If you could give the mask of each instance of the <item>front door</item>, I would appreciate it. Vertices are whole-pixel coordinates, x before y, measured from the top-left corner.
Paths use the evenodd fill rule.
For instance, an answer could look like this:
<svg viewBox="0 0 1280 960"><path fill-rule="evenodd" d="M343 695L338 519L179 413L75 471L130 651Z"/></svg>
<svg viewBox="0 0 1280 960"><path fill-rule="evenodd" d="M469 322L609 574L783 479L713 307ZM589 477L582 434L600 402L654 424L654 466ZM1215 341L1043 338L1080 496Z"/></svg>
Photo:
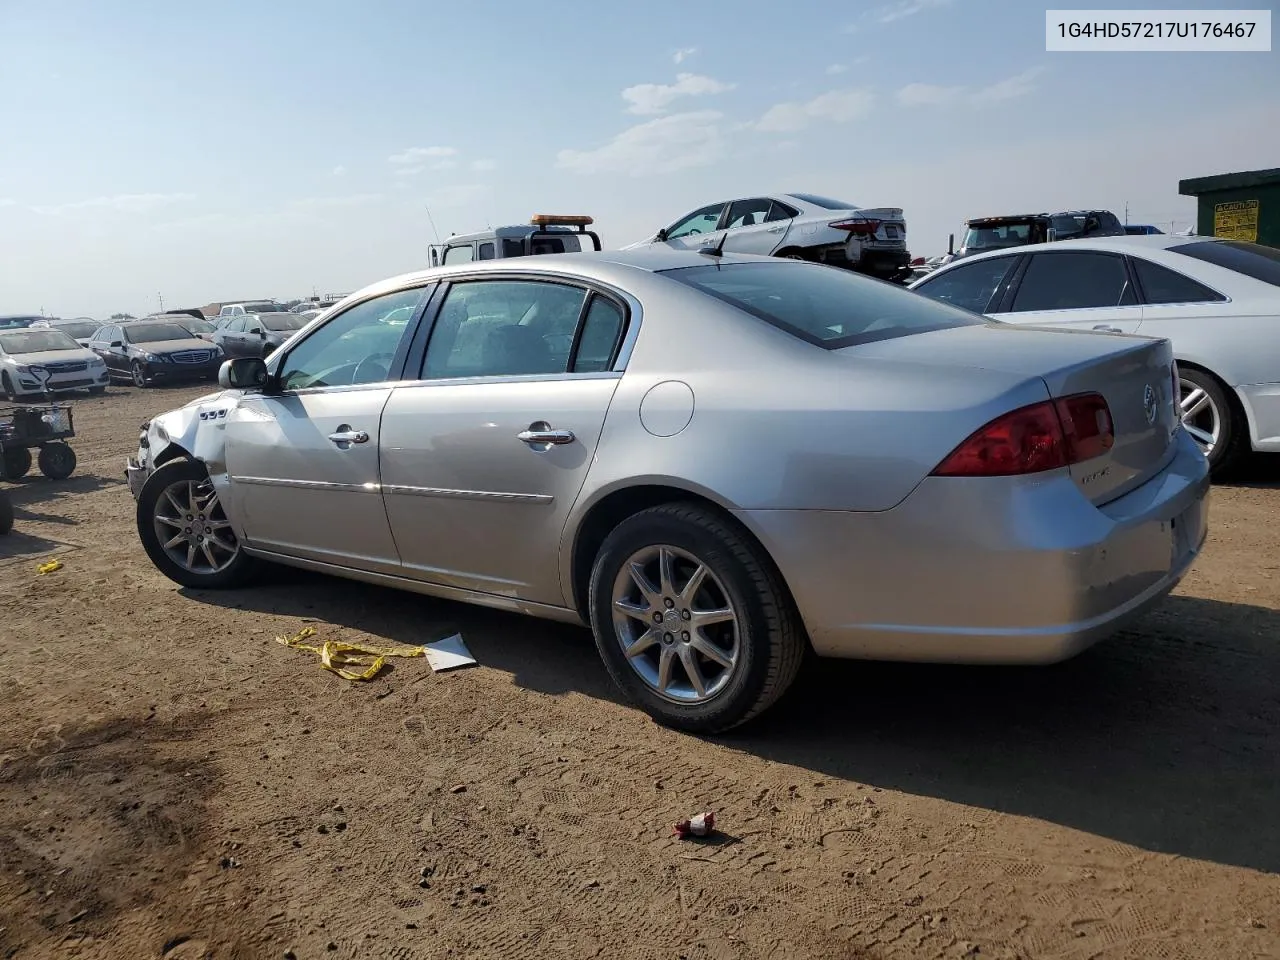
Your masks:
<svg viewBox="0 0 1280 960"><path fill-rule="evenodd" d="M668 229L665 242L672 249L699 249L720 239L721 232L718 228L725 203L717 203L700 209L688 214Z"/></svg>
<svg viewBox="0 0 1280 960"><path fill-rule="evenodd" d="M1015 288L1008 312L994 314L1002 321L1020 324L1063 325L1077 329L1119 333L1135 333L1142 324L1143 314L1123 255L1097 251L1054 250L1034 253Z"/></svg>
<svg viewBox="0 0 1280 960"><path fill-rule="evenodd" d="M337 315L271 364L278 379L278 393L246 396L227 418L225 450L233 504L249 546L281 554L360 569L388 572L398 570L399 561L381 497L378 453L382 412L395 386L392 371L406 331L413 325L382 323L388 311L421 302L423 290L411 289L361 302Z"/></svg>
<svg viewBox="0 0 1280 960"><path fill-rule="evenodd" d="M381 462L384 501L406 575L429 582L556 606L566 603L558 562L560 539L569 513L585 481L619 376L611 367L623 331L625 312L615 300L567 283L524 280L476 280L451 286L427 348L422 381L396 387L383 415Z"/></svg>

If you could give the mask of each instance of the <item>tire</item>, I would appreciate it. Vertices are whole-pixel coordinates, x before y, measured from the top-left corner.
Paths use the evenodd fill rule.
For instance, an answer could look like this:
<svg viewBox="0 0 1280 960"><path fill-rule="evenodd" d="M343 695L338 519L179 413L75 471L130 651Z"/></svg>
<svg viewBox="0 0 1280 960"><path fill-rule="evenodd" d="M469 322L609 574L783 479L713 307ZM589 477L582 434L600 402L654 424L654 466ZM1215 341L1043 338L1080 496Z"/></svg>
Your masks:
<svg viewBox="0 0 1280 960"><path fill-rule="evenodd" d="M145 389L148 385L146 380L144 368L140 362L136 361L131 366L131 374L133 385L140 389Z"/></svg>
<svg viewBox="0 0 1280 960"><path fill-rule="evenodd" d="M1250 452L1247 424L1239 407L1218 379L1206 371L1190 367L1179 367L1183 422L1203 451L1212 440L1207 456L1212 477L1216 480L1228 478L1241 464ZM1193 410L1192 416L1187 416L1188 410Z"/></svg>
<svg viewBox="0 0 1280 960"><path fill-rule="evenodd" d="M10 533L12 529L14 521L14 512L12 502L7 492L0 489L0 535L6 535Z"/></svg>
<svg viewBox="0 0 1280 960"><path fill-rule="evenodd" d="M211 569L202 552L196 554L194 565L190 562L194 551L186 552L187 563L177 559L191 544L176 546L177 555L171 555L157 529L172 530L176 537L185 528L179 524L156 519L162 514L174 520L185 520L165 494L175 488L179 503L189 503L191 494L201 497L212 491L204 465L191 459L176 459L161 466L148 478L139 495L136 510L137 531L145 551L160 572L182 586L200 589L229 589L244 583L256 565L253 559L244 554L230 526L220 527L219 541L233 541L234 551L226 565ZM211 506L206 499L189 515L204 516L216 523L226 523L226 517L216 499ZM219 562L226 559L230 551L210 546L210 551ZM210 513L202 514L198 511L211 507Z"/></svg>
<svg viewBox="0 0 1280 960"><path fill-rule="evenodd" d="M589 589L590 620L599 653L616 685L658 723L693 733L719 733L746 722L772 705L794 681L809 644L789 593L768 557L731 521L696 503L674 503L643 510L620 523L605 539L594 562ZM667 598L677 597L675 606L629 600L628 583L644 596L631 572L633 559L650 555L664 550L672 559ZM684 622L726 606L733 622L708 624L710 630L680 630ZM694 597L678 597L678 591L695 563L708 571ZM694 659L705 690L698 692L684 657ZM623 644L648 640L640 653L628 658ZM615 612L615 598L631 603L635 616ZM700 654L712 646L731 667ZM663 658L669 661L666 695L661 692ZM647 576L648 585L663 593L659 577ZM654 614L664 619L660 626L650 622ZM675 686L683 676L685 689Z"/></svg>
<svg viewBox="0 0 1280 960"><path fill-rule="evenodd" d="M93 396L98 396L103 395L106 391L107 387L104 385L98 386L89 387L88 390L89 394Z"/></svg>
<svg viewBox="0 0 1280 960"><path fill-rule="evenodd" d="M17 480L27 475L32 465L32 457L30 451L24 447L14 447L5 450L3 455L4 463L3 475L10 480Z"/></svg>
<svg viewBox="0 0 1280 960"><path fill-rule="evenodd" d="M62 480L68 478L74 472L77 462L77 458L73 449L66 443L59 441L55 441L41 445L38 456L38 465L41 472L45 477L54 480Z"/></svg>

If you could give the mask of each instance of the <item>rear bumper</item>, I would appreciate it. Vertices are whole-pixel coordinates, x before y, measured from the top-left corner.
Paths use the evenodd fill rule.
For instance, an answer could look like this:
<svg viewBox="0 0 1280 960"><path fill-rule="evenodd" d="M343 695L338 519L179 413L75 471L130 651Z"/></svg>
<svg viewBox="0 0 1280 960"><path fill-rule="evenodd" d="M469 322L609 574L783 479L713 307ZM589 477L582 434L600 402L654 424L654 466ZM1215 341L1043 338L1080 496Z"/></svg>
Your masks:
<svg viewBox="0 0 1280 960"><path fill-rule="evenodd" d="M878 513L837 513L825 511L749 511L739 514L770 551L791 588L817 654L834 657L963 663L1049 663L1069 658L1143 613L1173 589L1199 555L1207 532L1208 463L1188 435L1179 430L1175 457L1165 470L1134 491L1098 509L1083 498L1065 472L1018 478L927 478L899 507Z"/></svg>
<svg viewBox="0 0 1280 960"><path fill-rule="evenodd" d="M1261 383L1237 386L1235 390L1245 408L1249 423L1252 448L1260 452L1280 452L1280 383Z"/></svg>

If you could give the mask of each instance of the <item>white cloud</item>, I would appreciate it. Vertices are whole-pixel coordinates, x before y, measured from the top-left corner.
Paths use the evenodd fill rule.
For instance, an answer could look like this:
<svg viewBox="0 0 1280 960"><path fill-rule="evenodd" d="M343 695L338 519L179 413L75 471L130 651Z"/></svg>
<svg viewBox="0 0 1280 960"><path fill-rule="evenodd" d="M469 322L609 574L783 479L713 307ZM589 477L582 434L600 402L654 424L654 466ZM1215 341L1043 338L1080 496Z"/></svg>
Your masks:
<svg viewBox="0 0 1280 960"><path fill-rule="evenodd" d="M37 213L55 216L77 211L99 209L125 213L146 212L166 205L196 199L192 193L152 194L125 194L99 197L49 206L36 206L32 208Z"/></svg>
<svg viewBox="0 0 1280 960"><path fill-rule="evenodd" d="M392 155L387 159L390 163L398 165L421 165L424 160L437 160L456 156L458 152L456 148L444 146L433 146L429 147L413 147Z"/></svg>
<svg viewBox="0 0 1280 960"><path fill-rule="evenodd" d="M489 159L478 159L471 162L470 167L473 171L482 172L491 171L496 169L497 165L496 161Z"/></svg>
<svg viewBox="0 0 1280 960"><path fill-rule="evenodd" d="M673 62L678 65L684 62L684 61L698 52L698 47L689 47L676 50L673 55Z"/></svg>
<svg viewBox="0 0 1280 960"><path fill-rule="evenodd" d="M949 4L952 0L895 0L897 1L872 12L871 17L880 23L889 23L907 18L928 10L945 6Z"/></svg>
<svg viewBox="0 0 1280 960"><path fill-rule="evenodd" d="M332 176L339 177L343 176L347 172L345 166L339 165L334 167L331 173Z"/></svg>
<svg viewBox="0 0 1280 960"><path fill-rule="evenodd" d="M682 97L717 94L733 89L737 85L723 83L712 78L690 73L679 73L674 84L641 84L623 89L621 96L629 103L628 112L636 114L662 114L672 102Z"/></svg>
<svg viewBox="0 0 1280 960"><path fill-rule="evenodd" d="M970 88L963 86L947 86L918 83L908 84L897 91L896 98L900 104L907 106L943 106L963 101L973 105L979 105L1010 100L1029 95L1036 89L1034 80L1044 72L1043 67L1034 67L1016 75L979 88Z"/></svg>
<svg viewBox="0 0 1280 960"><path fill-rule="evenodd" d="M750 126L761 132L794 132L804 128L814 121L845 123L859 118L869 113L874 104L874 96L869 90L859 89L831 90L804 103L792 102L777 104Z"/></svg>
<svg viewBox="0 0 1280 960"><path fill-rule="evenodd" d="M838 75L847 72L849 68L843 64L831 64L825 70L825 74L832 76Z"/></svg>
<svg viewBox="0 0 1280 960"><path fill-rule="evenodd" d="M558 152L556 167L582 173L616 172L638 176L669 173L680 170L709 165L721 158L725 151L720 112L707 110L679 113L642 123L623 131L603 146L593 150L562 149Z"/></svg>

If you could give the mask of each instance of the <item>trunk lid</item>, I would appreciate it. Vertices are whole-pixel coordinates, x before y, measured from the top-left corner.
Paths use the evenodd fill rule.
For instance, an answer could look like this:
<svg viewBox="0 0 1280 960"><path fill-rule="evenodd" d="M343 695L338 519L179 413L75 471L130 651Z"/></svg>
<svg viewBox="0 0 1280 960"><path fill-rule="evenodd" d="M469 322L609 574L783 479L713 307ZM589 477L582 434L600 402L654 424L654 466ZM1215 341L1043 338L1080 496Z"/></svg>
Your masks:
<svg viewBox="0 0 1280 960"><path fill-rule="evenodd" d="M906 239L906 226L902 208L882 207L884 208L861 208L856 211L856 216L879 222L874 237L866 238L880 244L899 245L905 245Z"/></svg>
<svg viewBox="0 0 1280 960"><path fill-rule="evenodd" d="M1077 486L1094 504L1102 504L1132 490L1164 468L1173 455L1173 440L1180 423L1176 408L1172 349L1169 341L1136 336L988 323L899 338L848 348L860 356L952 366L959 365L1042 378L1053 399L1081 393L1099 393L1106 399L1115 435L1114 445L1107 453L1069 468Z"/></svg>

